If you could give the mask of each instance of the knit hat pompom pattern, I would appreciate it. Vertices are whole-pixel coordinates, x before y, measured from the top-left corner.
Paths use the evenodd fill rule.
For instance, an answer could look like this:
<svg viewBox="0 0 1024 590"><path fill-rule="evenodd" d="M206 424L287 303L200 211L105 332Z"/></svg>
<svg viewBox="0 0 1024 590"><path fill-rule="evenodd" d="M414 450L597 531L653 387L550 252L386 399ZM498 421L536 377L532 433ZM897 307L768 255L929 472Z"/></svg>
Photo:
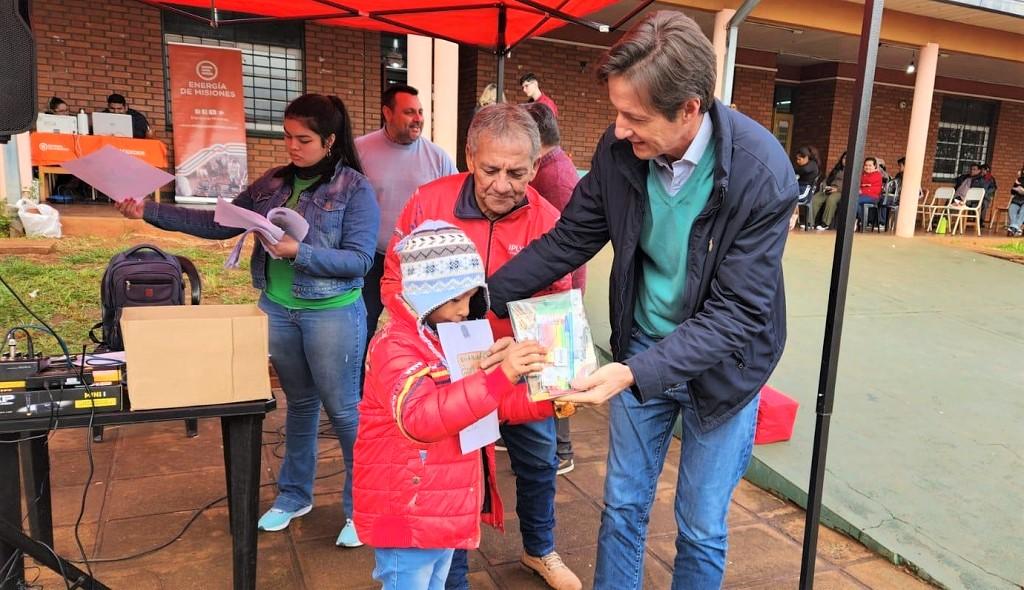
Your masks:
<svg viewBox="0 0 1024 590"><path fill-rule="evenodd" d="M483 295L480 299L483 309L475 310L481 314L486 311L487 300L485 276L483 264L474 244L463 231L445 222L429 220L422 223L396 245L395 250L400 262L402 277L402 295L421 323L429 314L445 303L475 288L479 288Z"/></svg>

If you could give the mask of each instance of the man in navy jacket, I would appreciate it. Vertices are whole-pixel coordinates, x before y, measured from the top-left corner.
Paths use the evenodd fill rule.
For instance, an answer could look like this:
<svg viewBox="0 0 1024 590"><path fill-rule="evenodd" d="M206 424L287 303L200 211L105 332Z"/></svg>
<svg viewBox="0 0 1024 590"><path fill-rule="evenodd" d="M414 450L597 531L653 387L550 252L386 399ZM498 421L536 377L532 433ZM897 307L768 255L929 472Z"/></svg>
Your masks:
<svg viewBox="0 0 1024 590"><path fill-rule="evenodd" d="M719 588L724 574L729 501L751 457L759 391L780 359L785 339L785 311L781 259L798 190L788 158L776 139L764 127L714 100L715 62L713 48L694 21L678 12L662 11L647 16L610 49L598 69L618 116L596 148L589 174L581 180L557 225L495 273L489 280L493 309L500 315L507 314L506 302L523 298L585 263L610 241L615 249L610 280L611 347L615 361L573 384L579 392L565 398L583 404L610 404L610 447L594 588L641 588L648 518L675 421L681 416L682 445L676 494L677 548L672 588Z"/></svg>

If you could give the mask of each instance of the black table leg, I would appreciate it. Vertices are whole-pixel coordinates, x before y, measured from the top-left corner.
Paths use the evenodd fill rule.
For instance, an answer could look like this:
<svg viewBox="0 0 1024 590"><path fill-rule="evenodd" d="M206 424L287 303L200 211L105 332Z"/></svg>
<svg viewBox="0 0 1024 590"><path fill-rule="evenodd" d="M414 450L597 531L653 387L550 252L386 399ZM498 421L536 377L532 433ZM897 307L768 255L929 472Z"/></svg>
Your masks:
<svg viewBox="0 0 1024 590"><path fill-rule="evenodd" d="M21 455L22 471L28 510L29 526L32 537L52 547L54 543L53 532L50 478L50 465L45 431L43 432L31 432L28 436L29 440L21 443Z"/></svg>
<svg viewBox="0 0 1024 590"><path fill-rule="evenodd" d="M234 590L254 590L256 586L257 542L257 524L259 504L259 489L263 415L242 415L222 418L226 474L229 502L229 519L233 542L233 552Z"/></svg>
<svg viewBox="0 0 1024 590"><path fill-rule="evenodd" d="M233 495L232 480L231 443L229 433L229 428L226 422L227 418L221 418L222 424L221 426L226 485L228 510L230 515L233 514ZM229 516L229 532L234 535L233 521Z"/></svg>
<svg viewBox="0 0 1024 590"><path fill-rule="evenodd" d="M0 434L0 518L13 527L20 529L21 521L21 497L18 446L17 442L21 435L14 433ZM20 551L8 539L0 538L0 581L7 580L0 585L0 590L14 590L21 587L24 579L24 566Z"/></svg>

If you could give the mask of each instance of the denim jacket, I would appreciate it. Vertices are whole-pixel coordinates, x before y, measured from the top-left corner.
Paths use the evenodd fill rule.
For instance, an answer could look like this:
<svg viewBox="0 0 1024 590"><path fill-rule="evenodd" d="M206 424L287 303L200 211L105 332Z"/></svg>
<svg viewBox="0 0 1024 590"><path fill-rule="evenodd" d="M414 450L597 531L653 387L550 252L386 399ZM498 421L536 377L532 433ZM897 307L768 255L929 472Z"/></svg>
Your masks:
<svg viewBox="0 0 1024 590"><path fill-rule="evenodd" d="M297 210L311 225L292 263L294 269L293 296L308 299L326 298L363 286L363 280L373 261L380 214L374 191L366 177L339 162L332 179L300 194ZM240 234L243 230L221 226L214 221L214 211L183 208L171 205L147 202L144 211L144 220L161 229L179 231L207 239L229 239ZM275 168L268 171L234 199L233 204L265 215L273 208L283 206L292 193L292 185L274 174L281 168ZM268 255L257 239L251 258L252 285L261 290L266 288L266 263Z"/></svg>

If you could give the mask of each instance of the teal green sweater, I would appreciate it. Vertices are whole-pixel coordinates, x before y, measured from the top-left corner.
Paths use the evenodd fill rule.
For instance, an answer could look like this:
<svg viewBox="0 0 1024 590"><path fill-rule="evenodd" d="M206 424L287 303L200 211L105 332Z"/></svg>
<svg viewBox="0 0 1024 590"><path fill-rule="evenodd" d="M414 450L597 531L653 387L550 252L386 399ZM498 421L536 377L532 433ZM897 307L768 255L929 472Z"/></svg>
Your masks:
<svg viewBox="0 0 1024 590"><path fill-rule="evenodd" d="M640 240L640 247L643 253L642 273L634 315L634 319L641 330L654 337L665 337L684 321L682 303L685 289L689 238L693 223L707 204L713 187L713 175L715 164L715 145L711 141L691 175L675 195L669 195L657 176L654 167L658 165L651 160L647 180L649 211L645 217Z"/></svg>

